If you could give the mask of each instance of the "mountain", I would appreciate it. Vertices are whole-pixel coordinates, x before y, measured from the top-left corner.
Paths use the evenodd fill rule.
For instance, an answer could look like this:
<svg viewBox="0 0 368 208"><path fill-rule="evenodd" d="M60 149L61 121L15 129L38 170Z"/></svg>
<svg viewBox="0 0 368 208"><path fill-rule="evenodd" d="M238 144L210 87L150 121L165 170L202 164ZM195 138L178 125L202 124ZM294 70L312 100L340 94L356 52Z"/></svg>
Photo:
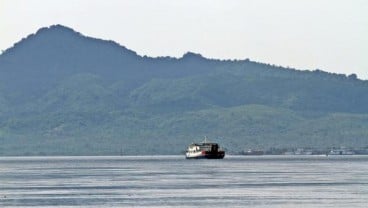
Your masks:
<svg viewBox="0 0 368 208"><path fill-rule="evenodd" d="M0 155L97 155L128 154L180 154L189 143L200 140L205 136L221 143L230 152L237 152L246 148L295 147L327 147L338 146L359 147L368 146L368 81L357 79L356 75L331 74L320 70L304 71L246 60L220 60L206 58L199 54L188 52L180 58L164 57L153 58L140 55L115 42L88 37L60 24L40 29L0 54Z"/></svg>

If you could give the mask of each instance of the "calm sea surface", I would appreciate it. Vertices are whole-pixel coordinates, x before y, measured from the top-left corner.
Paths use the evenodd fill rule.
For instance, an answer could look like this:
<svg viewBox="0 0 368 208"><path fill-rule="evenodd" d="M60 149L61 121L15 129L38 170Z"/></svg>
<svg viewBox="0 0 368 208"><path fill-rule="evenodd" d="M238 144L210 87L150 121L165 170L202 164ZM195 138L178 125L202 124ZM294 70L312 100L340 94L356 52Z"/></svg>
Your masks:
<svg viewBox="0 0 368 208"><path fill-rule="evenodd" d="M176 207L335 207L361 207L368 208L368 156L336 156L332 157L320 156L261 156L257 157L235 156L227 156L222 160L187 160L182 156L124 156L116 157L0 157L0 207Z"/></svg>

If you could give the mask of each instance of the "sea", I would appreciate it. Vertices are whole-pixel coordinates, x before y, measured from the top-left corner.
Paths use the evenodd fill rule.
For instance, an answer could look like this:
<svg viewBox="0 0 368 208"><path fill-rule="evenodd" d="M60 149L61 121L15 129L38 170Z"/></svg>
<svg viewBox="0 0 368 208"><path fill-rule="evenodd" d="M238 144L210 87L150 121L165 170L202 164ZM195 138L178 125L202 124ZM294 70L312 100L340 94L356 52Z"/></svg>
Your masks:
<svg viewBox="0 0 368 208"><path fill-rule="evenodd" d="M273 207L288 208L303 207L344 208L348 207L361 208L368 208L368 156L292 156L235 156L227 155L223 160L186 160L182 154L175 156L102 156L82 157L78 156L62 157L0 157L0 207L151 207L199 207L203 208L226 207Z"/></svg>

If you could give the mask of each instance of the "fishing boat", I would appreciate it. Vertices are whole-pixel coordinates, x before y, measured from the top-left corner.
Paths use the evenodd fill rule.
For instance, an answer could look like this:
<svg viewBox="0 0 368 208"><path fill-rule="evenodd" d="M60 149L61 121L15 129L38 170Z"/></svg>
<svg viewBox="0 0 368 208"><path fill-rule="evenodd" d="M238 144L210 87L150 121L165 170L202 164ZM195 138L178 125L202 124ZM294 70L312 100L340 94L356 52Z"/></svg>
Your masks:
<svg viewBox="0 0 368 208"><path fill-rule="evenodd" d="M221 147L216 143L207 141L207 140L206 136L204 141L200 143L193 143L188 146L186 153L186 159L223 159L225 155L225 151L219 148Z"/></svg>

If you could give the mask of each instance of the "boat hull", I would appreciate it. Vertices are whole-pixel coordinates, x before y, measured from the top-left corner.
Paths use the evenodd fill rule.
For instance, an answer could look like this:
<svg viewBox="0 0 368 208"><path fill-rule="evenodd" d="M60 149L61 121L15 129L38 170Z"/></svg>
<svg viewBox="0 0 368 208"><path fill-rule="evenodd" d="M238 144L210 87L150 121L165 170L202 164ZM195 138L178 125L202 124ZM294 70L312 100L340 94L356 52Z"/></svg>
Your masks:
<svg viewBox="0 0 368 208"><path fill-rule="evenodd" d="M216 153L210 152L206 152L190 153L186 153L186 159L223 159L225 156L225 152L221 151L217 152L214 152Z"/></svg>

